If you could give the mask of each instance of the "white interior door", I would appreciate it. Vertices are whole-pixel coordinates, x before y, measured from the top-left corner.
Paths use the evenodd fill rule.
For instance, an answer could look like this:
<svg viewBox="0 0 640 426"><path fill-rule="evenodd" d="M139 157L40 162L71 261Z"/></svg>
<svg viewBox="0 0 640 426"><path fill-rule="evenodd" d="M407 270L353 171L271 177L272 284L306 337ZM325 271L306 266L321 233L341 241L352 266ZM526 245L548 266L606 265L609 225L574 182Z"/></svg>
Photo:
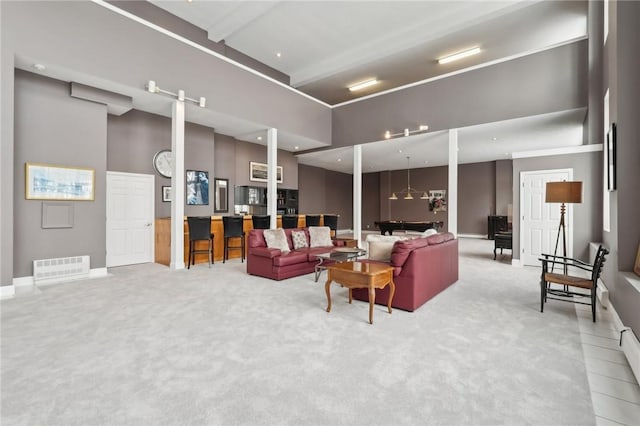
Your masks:
<svg viewBox="0 0 640 426"><path fill-rule="evenodd" d="M114 172L107 172L106 225L106 252L106 266L109 267L141 263L154 262L154 176L150 175Z"/></svg>
<svg viewBox="0 0 640 426"><path fill-rule="evenodd" d="M547 182L570 181L573 177L573 169L556 170L521 172L520 181L521 189L520 201L521 219L520 234L521 250L520 257L522 265L540 266L539 259L541 253L553 253L556 244L560 219L560 203L545 203L545 188ZM572 209L569 203L565 217L565 226L567 233L567 255L572 256L573 241L572 222ZM558 255L562 255L562 242L560 242Z"/></svg>

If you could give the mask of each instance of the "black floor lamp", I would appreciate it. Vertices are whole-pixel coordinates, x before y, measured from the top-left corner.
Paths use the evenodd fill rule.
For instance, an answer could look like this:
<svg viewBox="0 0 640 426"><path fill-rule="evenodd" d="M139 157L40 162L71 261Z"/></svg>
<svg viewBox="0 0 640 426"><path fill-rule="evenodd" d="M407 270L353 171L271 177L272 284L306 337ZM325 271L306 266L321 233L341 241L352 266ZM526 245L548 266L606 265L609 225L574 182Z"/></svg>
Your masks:
<svg viewBox="0 0 640 426"><path fill-rule="evenodd" d="M550 203L561 203L560 212L560 220L554 252L554 256L557 254L558 247L561 233L562 233L563 247L562 256L567 257L566 241L565 218L566 207L565 203L582 203L582 182L578 181L563 181L561 182L550 182L546 183L546 191L545 202Z"/></svg>

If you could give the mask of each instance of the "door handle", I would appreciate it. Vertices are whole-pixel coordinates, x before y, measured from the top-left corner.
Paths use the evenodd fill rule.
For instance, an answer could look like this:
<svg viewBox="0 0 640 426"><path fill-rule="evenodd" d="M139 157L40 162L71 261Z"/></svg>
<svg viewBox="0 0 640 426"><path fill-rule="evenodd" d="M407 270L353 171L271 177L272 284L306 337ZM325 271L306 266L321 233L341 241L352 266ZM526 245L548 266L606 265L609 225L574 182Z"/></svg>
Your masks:
<svg viewBox="0 0 640 426"><path fill-rule="evenodd" d="M149 223L148 223L144 226L149 227L153 224Z"/></svg>

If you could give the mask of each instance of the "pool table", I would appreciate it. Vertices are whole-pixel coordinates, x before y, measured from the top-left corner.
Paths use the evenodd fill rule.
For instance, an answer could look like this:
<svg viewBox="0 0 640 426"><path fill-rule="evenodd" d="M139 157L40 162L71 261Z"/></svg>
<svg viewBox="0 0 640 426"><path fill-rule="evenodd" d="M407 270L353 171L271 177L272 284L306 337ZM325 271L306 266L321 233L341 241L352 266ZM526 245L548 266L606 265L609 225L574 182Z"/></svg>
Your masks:
<svg viewBox="0 0 640 426"><path fill-rule="evenodd" d="M413 231L422 232L432 228L438 231L443 228L443 221L428 222L424 221L376 221L375 224L379 229L382 236L387 232L391 235L393 235L393 231L398 230Z"/></svg>

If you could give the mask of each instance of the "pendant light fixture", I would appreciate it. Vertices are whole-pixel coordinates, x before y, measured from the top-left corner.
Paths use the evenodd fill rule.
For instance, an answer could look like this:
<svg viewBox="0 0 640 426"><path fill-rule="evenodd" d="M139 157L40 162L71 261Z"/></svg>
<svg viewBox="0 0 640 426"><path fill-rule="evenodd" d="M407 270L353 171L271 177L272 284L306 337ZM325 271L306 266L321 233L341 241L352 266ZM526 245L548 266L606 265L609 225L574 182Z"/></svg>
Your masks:
<svg viewBox="0 0 640 426"><path fill-rule="evenodd" d="M428 200L429 197L426 191L421 191L411 187L410 184L410 170L409 166L410 161L410 157L407 156L407 188L403 189L397 193L393 191L388 200L395 200L399 199L397 194L404 195L403 199L408 200L413 200L414 198L413 194L419 194L422 192L422 194L419 198L423 200Z"/></svg>

